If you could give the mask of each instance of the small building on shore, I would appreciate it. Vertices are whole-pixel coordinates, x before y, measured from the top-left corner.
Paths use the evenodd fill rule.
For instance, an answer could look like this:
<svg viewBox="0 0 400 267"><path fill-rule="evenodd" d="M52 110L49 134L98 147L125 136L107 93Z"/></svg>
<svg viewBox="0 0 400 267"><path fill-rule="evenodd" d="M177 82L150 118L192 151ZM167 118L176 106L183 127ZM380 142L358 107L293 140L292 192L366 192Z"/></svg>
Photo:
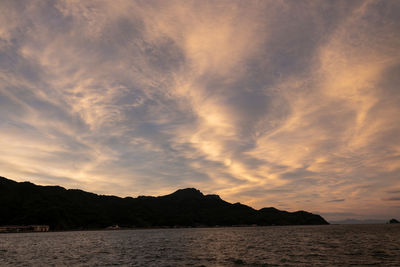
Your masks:
<svg viewBox="0 0 400 267"><path fill-rule="evenodd" d="M31 228L32 226L34 232L48 232L50 227L47 225L31 225Z"/></svg>
<svg viewBox="0 0 400 267"><path fill-rule="evenodd" d="M0 226L0 233L16 233L35 232L48 232L50 229L51 228L47 225L33 225L23 226L15 225L12 225L8 226Z"/></svg>
<svg viewBox="0 0 400 267"><path fill-rule="evenodd" d="M107 227L106 230L118 230L121 228L117 225L114 225Z"/></svg>

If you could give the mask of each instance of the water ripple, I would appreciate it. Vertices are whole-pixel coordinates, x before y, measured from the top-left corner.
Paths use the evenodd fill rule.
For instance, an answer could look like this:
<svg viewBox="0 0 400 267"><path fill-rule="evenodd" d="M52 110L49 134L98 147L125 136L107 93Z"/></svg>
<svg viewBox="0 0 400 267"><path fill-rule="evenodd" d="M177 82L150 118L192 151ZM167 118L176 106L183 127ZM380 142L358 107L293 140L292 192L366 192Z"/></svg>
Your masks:
<svg viewBox="0 0 400 267"><path fill-rule="evenodd" d="M332 225L326 226L253 227L225 228L165 229L110 231L67 232L8 234L0 234L0 266L158 266L295 266L364 266L368 265L389 266L400 266L400 227L396 225Z"/></svg>

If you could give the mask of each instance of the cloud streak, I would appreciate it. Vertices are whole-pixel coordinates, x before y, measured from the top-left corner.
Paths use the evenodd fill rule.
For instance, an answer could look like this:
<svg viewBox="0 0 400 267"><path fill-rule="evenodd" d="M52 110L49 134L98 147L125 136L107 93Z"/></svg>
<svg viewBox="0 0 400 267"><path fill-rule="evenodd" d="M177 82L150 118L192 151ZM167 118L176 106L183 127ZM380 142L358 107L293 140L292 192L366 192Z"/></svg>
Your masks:
<svg viewBox="0 0 400 267"><path fill-rule="evenodd" d="M238 201L257 207L270 206L292 210L302 209L315 210L331 214L351 214L382 216L393 216L399 209L387 204L387 192L399 187L400 161L399 52L400 42L398 14L400 7L396 1L361 1L328 3L273 1L112 1L66 1L22 3L2 0L0 22L0 165L3 176L45 184L59 184L107 194L128 195L163 194L182 187L197 187L207 193L218 193L227 200Z"/></svg>

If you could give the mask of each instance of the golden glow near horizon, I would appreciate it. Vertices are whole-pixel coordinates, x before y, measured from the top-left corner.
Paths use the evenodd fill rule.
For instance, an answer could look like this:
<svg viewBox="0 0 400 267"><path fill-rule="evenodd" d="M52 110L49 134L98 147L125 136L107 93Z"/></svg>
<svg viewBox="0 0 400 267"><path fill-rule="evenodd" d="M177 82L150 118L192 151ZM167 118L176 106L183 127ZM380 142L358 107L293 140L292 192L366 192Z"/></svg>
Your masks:
<svg viewBox="0 0 400 267"><path fill-rule="evenodd" d="M273 206L291 211L301 209L320 213L328 219L394 217L400 213L400 40L399 25L400 1L336 1L331 3L307 1L117 1L32 1L28 2L0 1L0 175L10 178L122 196L153 195L167 194L179 188L195 187L206 193L217 193L228 201L244 203L256 207Z"/></svg>

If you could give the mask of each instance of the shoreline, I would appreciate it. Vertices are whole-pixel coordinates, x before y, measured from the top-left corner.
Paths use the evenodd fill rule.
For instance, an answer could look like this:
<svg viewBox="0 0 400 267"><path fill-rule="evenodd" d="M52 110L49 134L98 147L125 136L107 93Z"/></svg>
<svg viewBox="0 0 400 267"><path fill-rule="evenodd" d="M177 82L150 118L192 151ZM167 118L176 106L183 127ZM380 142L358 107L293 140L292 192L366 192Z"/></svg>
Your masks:
<svg viewBox="0 0 400 267"><path fill-rule="evenodd" d="M196 226L194 227L190 226L168 227L161 227L163 226L157 227L122 227L118 229L108 229L104 228L90 229L79 229L57 230L50 230L45 232L43 231L12 232L0 232L0 234L12 234L35 233L51 233L74 232L80 232L111 231L109 232L117 231L121 231L144 230L155 230L178 229L205 229L228 228L256 228L261 227L259 228L268 227L309 227L324 226L322 227L331 226L363 226L361 227L381 225L379 226L388 225L397 225L395 224L330 224L326 225L322 224L320 225L245 225L223 226Z"/></svg>

